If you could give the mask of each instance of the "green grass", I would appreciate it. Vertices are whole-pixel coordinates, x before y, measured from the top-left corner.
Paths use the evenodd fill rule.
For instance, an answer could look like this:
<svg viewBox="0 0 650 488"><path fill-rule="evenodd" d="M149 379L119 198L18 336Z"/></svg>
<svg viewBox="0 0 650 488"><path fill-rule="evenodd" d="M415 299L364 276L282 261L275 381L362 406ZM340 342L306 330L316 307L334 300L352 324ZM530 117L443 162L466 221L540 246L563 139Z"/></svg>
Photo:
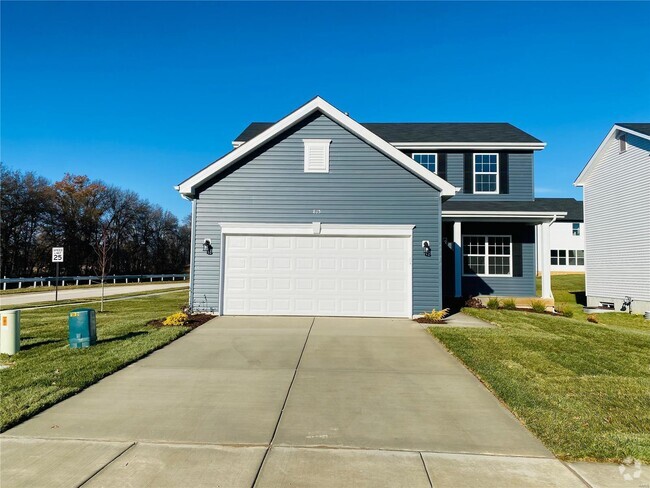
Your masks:
<svg viewBox="0 0 650 488"><path fill-rule="evenodd" d="M67 318L71 306L25 311L21 314L21 351L14 356L0 355L0 362L12 367L0 371L0 432L34 415L40 411L80 391L108 375L137 360L188 332L187 327L168 327L156 328L144 325L150 320L164 317L179 310L187 301L187 291L181 291L167 294L105 303L105 312L97 315L97 345L84 349L69 349Z"/></svg>
<svg viewBox="0 0 650 488"><path fill-rule="evenodd" d="M82 304L97 304L96 307L99 311L100 298L96 297L81 298L58 300L57 302L53 301L35 302L16 305L0 306L0 311L5 310L22 309L20 310L42 307L52 307L70 305L80 306ZM189 292L188 287L181 284L178 288L172 288L152 290L111 295L105 296L105 304L110 301L126 299L143 296L152 295L156 295L174 292L176 290L184 290L186 294Z"/></svg>
<svg viewBox="0 0 650 488"><path fill-rule="evenodd" d="M588 323L572 292L582 291L583 276L553 276L554 296L565 301L577 312L573 319L520 311L464 309L466 313L496 324L496 329L431 328L430 332L469 367L549 449L561 458L571 460L619 461L628 456L632 456L644 462L650 462L650 323L639 316L617 313L599 314L599 324Z"/></svg>

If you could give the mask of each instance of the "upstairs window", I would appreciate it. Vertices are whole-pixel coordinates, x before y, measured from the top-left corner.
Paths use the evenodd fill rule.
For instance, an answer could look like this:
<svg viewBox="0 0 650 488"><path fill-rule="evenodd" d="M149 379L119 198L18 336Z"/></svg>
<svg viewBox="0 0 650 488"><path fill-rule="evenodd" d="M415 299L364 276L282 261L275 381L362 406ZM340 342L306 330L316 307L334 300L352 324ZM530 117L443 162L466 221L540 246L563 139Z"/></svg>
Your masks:
<svg viewBox="0 0 650 488"><path fill-rule="evenodd" d="M572 235L575 236L580 236L581 231L580 227L580 223L573 223L572 226Z"/></svg>
<svg viewBox="0 0 650 488"><path fill-rule="evenodd" d="M331 140L329 139L303 139L304 145L304 172L315 173L329 173L329 151Z"/></svg>
<svg viewBox="0 0 650 488"><path fill-rule="evenodd" d="M620 152L625 152L627 149L627 143L626 134L622 133L619 137L619 142Z"/></svg>
<svg viewBox="0 0 650 488"><path fill-rule="evenodd" d="M498 183L498 168L499 164L498 159L498 154L474 154L474 193L487 193L496 194L499 192Z"/></svg>
<svg viewBox="0 0 650 488"><path fill-rule="evenodd" d="M414 153L412 157L418 163L433 173L437 173L437 154L433 153Z"/></svg>
<svg viewBox="0 0 650 488"><path fill-rule="evenodd" d="M497 236L467 235L463 237L463 245L464 275L493 276L512 276L512 249L510 236Z"/></svg>

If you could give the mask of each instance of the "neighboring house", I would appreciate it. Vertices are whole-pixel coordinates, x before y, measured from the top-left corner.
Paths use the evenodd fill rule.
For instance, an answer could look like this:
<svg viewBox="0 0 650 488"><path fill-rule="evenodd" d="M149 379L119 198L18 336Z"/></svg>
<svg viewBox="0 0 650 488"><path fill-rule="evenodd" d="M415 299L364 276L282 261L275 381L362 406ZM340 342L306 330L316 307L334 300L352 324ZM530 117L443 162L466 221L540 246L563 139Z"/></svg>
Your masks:
<svg viewBox="0 0 650 488"><path fill-rule="evenodd" d="M550 268L552 273L581 273L585 271L585 229L583 215L583 202L568 198L559 198L557 199L549 199L554 207L560 208L567 212L566 218L551 224L550 229ZM542 254L538 248L537 260L538 269L542 269ZM537 242L541 242L541 229L538 225L537 234ZM536 199L540 201L546 199Z"/></svg>
<svg viewBox="0 0 650 488"><path fill-rule="evenodd" d="M542 295L552 301L550 285L550 223L567 215L560 204L534 198L533 155L546 144L508 123L359 123L317 96L276 123L252 123L234 142L235 149L180 184L176 189L192 203L191 308L227 315L313 315L411 317L441 306L452 298L473 295L536 296L535 225L541 225L543 246L548 252L542 267Z"/></svg>
<svg viewBox="0 0 650 488"><path fill-rule="evenodd" d="M587 305L592 306L604 306L620 309L626 297L632 297L632 312L641 313L650 310L650 123L620 123L614 125L576 180L575 185L583 187L585 224L587 228L586 237L586 283Z"/></svg>

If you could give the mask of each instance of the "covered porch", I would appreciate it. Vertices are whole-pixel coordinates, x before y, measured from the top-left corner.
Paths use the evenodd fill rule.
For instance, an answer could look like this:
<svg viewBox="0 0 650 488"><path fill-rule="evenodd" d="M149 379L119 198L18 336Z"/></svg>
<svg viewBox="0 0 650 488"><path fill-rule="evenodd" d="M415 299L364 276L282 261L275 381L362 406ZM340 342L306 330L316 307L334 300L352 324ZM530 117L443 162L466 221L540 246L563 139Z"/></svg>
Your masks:
<svg viewBox="0 0 650 488"><path fill-rule="evenodd" d="M554 300L551 288L550 255L550 225L555 221L564 217L566 212L523 210L475 210L481 204L470 202L475 209L449 210L443 206L442 219L443 253L442 259L443 279L443 293L447 301L474 296L485 302L490 298L514 298L519 306L530 307L532 300L542 299L548 307L553 307ZM541 296L537 296L535 279L539 272L542 281ZM537 259L538 251L541 256Z"/></svg>

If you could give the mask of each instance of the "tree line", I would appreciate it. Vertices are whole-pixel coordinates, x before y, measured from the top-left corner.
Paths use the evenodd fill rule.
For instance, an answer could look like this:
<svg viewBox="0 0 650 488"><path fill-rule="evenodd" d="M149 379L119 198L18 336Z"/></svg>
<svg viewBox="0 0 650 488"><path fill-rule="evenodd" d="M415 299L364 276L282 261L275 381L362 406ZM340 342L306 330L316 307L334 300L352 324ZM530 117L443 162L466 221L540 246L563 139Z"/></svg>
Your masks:
<svg viewBox="0 0 650 488"><path fill-rule="evenodd" d="M82 175L66 174L60 181L52 182L31 172L12 171L0 163L0 276L13 277L53 276L54 265L51 261L51 247L65 247L65 256L60 271L62 275L139 274L182 273L189 263L191 220L189 216L181 221L173 214L140 198L137 194Z"/></svg>

